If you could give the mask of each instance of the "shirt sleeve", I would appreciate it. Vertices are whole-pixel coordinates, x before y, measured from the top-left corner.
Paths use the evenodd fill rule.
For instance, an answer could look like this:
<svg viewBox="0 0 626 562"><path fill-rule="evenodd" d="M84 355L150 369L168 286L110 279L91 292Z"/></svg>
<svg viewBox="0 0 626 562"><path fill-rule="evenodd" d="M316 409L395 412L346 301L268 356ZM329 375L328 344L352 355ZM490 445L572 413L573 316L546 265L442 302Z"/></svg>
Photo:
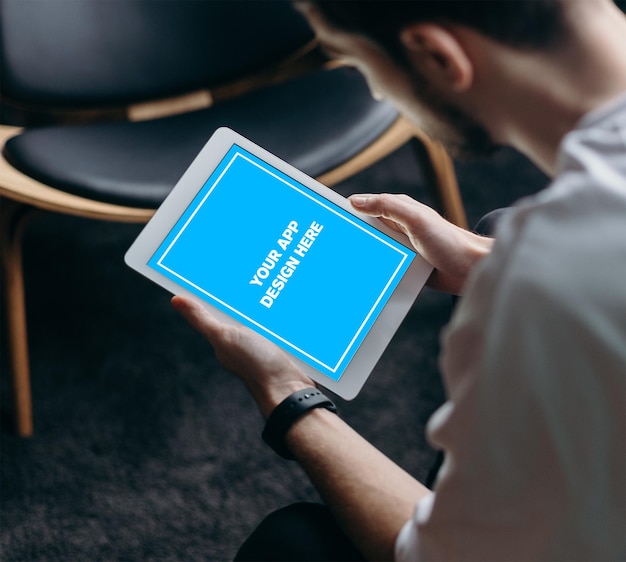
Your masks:
<svg viewBox="0 0 626 562"><path fill-rule="evenodd" d="M416 522L427 520L431 512L434 499L434 494L430 494L422 499L417 505L413 518L406 522L399 534L396 541L395 550L395 560L402 561L417 560L419 549L417 545L418 541L417 527Z"/></svg>

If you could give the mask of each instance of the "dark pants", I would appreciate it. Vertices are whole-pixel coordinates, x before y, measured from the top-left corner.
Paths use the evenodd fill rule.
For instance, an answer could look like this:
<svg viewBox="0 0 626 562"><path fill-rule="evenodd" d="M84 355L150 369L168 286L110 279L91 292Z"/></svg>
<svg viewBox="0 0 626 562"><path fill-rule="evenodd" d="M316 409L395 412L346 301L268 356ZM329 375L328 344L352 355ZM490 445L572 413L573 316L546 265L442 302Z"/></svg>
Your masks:
<svg viewBox="0 0 626 562"><path fill-rule="evenodd" d="M325 505L310 503L297 503L274 512L264 519L254 532L244 543L235 557L235 562L263 562L267 561L312 562L326 562L361 561L366 560L355 546L340 529L329 509ZM479 234L488 236L493 234L496 224L508 209L498 209L486 215L478 222L474 231ZM428 476L426 485L432 488L444 455L440 452Z"/></svg>
<svg viewBox="0 0 626 562"><path fill-rule="evenodd" d="M263 562L267 561L314 562L364 561L364 557L341 531L329 509L324 505L312 503L299 503L285 507L267 516L241 547L235 558L235 562Z"/></svg>

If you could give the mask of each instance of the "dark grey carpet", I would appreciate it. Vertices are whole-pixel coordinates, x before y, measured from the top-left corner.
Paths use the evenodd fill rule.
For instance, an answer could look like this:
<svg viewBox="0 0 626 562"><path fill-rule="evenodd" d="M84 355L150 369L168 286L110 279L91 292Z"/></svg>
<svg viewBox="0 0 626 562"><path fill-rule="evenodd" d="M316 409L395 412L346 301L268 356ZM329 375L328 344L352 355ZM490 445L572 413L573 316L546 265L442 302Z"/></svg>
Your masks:
<svg viewBox="0 0 626 562"><path fill-rule="evenodd" d="M297 465L276 457L260 440L261 418L241 384L217 365L211 350L170 308L168 294L125 267L121 257L141 228L44 214L28 230L24 245L36 434L32 439L17 439L12 432L5 336L2 343L1 512L1 557L3 561L58 560L229 560L252 528L269 511L298 500L316 500L316 494ZM444 398L436 365L439 331L449 318L450 298L427 290L419 298L361 395L351 403L338 402L342 416L366 437L422 481L435 456L424 440L424 423ZM504 151L488 162L458 165L458 172L470 221L475 222L484 212L509 203L546 185L546 178L513 151ZM428 199L407 147L340 187L342 192L378 190L405 192Z"/></svg>

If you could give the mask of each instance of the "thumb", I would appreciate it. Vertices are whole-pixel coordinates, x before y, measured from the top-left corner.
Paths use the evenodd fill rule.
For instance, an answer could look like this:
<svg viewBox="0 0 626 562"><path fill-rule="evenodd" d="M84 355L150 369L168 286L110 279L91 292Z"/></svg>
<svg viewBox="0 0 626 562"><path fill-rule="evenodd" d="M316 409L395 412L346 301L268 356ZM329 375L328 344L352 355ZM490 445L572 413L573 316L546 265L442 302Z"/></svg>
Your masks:
<svg viewBox="0 0 626 562"><path fill-rule="evenodd" d="M361 194L351 196L350 200L354 208L365 214L395 222L407 233L408 233L412 224L417 220L419 220L421 211L419 203L406 195L394 194Z"/></svg>
<svg viewBox="0 0 626 562"><path fill-rule="evenodd" d="M349 196L349 199L353 207L364 213L369 214L369 212L374 205L375 201L376 195L372 194L357 194Z"/></svg>

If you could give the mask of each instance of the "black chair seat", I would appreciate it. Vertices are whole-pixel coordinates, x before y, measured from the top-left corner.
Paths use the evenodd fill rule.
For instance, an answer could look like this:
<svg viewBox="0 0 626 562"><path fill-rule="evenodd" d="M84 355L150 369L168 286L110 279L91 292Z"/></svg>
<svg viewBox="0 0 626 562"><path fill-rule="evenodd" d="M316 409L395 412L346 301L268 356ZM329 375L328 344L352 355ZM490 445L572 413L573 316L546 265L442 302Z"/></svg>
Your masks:
<svg viewBox="0 0 626 562"><path fill-rule="evenodd" d="M332 71L323 71L227 101L207 109L151 121L131 123L124 122L66 127L50 127L31 129L7 142L4 153L6 158L12 165L26 174L50 186L94 200L137 207L155 208L160 204L213 132L221 126L230 127L312 176L318 176L350 159L380 136L397 119L397 113L389 104L373 101L363 79L352 70L339 68Z"/></svg>

